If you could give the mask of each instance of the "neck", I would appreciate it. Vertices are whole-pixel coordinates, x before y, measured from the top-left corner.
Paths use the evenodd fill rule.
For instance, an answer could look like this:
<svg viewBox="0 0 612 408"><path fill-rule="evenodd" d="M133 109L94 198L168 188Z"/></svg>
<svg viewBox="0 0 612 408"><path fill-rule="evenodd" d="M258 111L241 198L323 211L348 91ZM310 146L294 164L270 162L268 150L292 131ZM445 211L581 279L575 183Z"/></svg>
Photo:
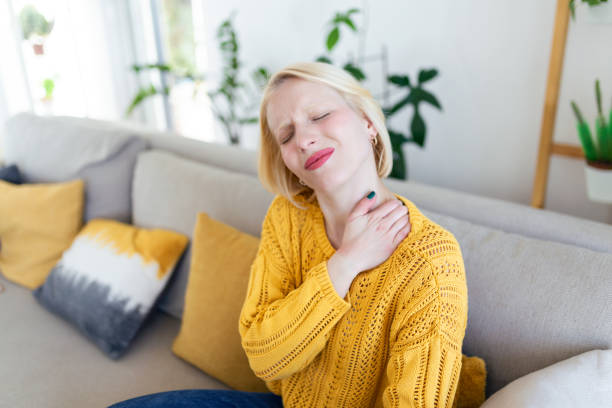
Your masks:
<svg viewBox="0 0 612 408"><path fill-rule="evenodd" d="M327 235L334 248L338 249L342 242L342 238L348 217L358 202L373 190L376 193L374 205L370 211L387 201L398 198L382 182L377 176L373 183L367 184L360 189L356 189L352 185L344 191L341 188L332 194L327 194L324 192L316 192L316 198L324 217Z"/></svg>

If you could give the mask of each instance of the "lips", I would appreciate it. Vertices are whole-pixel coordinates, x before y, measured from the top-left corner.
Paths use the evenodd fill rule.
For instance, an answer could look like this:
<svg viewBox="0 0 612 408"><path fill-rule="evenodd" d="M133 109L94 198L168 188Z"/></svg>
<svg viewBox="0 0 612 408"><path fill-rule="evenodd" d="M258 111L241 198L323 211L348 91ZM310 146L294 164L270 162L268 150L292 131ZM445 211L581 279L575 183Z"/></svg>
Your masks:
<svg viewBox="0 0 612 408"><path fill-rule="evenodd" d="M326 148L316 152L308 158L308 159L305 164L304 169L308 169L319 160L323 158L324 160L328 157L333 153L334 149L335 148Z"/></svg>

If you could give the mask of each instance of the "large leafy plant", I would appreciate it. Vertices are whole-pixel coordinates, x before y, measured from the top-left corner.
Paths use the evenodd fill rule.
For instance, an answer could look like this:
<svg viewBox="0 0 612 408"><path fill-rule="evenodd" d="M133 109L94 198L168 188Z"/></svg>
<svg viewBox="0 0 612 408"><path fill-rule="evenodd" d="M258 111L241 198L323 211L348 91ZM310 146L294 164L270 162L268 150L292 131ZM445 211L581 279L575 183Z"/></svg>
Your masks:
<svg viewBox="0 0 612 408"><path fill-rule="evenodd" d="M386 118L393 151L393 168L389 176L400 179L406 179L407 175L406 159L402 147L404 143L412 142L423 148L425 144L427 129L426 124L421 114L420 107L422 103L429 104L442 111L440 103L435 96L424 88L425 84L435 78L438 74L437 69L421 69L418 73L416 83L410 80L409 74L396 73L388 76L385 71L385 81L401 92L400 98L394 102L382 101L381 105ZM336 12L333 18L329 21L330 29L325 38L326 53L318 57L317 61L333 64L331 53L339 42L343 28L351 33L359 33L357 25L351 16L360 12L359 8L352 8L344 12ZM361 82L367 79L362 66L366 60L381 59L382 65L386 68L386 53L384 52L375 57L363 56L354 57L341 64L342 68L351 74L356 79ZM390 118L411 105L412 115L406 133L390 127L388 123Z"/></svg>
<svg viewBox="0 0 612 408"><path fill-rule="evenodd" d="M234 11L228 18L221 23L217 30L217 38L223 62L223 77L217 89L207 92L211 102L211 108L215 116L221 123L231 144L240 144L241 126L258 123L258 117L252 113L259 103L258 96L259 92L265 85L270 76L269 71L261 65L251 72L251 76L254 86L239 79L242 65L239 59L239 43L232 21L236 13ZM136 64L131 67L136 74L144 70L155 69L167 76L169 85L159 88L149 84L140 88L126 111L126 115L130 115L136 107L146 99L155 95L168 94L174 84L183 81L194 82L194 98L205 84L205 75L179 69L164 63L154 64Z"/></svg>

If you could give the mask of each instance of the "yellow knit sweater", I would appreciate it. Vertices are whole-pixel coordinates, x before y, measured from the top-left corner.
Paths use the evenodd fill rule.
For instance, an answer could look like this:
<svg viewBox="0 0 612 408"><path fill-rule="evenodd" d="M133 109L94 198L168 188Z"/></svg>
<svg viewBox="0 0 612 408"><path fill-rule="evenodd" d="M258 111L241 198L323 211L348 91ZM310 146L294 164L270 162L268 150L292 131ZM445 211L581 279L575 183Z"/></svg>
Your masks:
<svg viewBox="0 0 612 408"><path fill-rule="evenodd" d="M299 209L283 196L275 196L263 221L260 245L251 269L246 298L241 311L239 326L242 344L252 369L274 394L282 396L284 407L451 407L456 393L462 361L462 344L467 323L468 299L464 265L460 247L453 234L424 216L412 202L395 194L408 207L411 231L386 261L374 268L362 272L353 281L344 299L334 290L325 262L336 252L327 237L323 215L317 202L307 203L301 194L294 197L308 210Z"/></svg>

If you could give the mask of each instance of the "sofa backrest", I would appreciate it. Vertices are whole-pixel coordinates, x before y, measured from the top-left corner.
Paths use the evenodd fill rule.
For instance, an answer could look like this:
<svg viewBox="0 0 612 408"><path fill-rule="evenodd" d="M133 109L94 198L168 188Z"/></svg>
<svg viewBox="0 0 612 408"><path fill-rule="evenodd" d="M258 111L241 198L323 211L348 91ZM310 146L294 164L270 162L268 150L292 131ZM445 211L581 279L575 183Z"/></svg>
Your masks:
<svg viewBox="0 0 612 408"><path fill-rule="evenodd" d="M514 203L482 197L410 181L386 179L385 183L395 192L414 202L428 218L451 231L460 243L465 263L469 297L468 325L463 351L467 355L481 356L488 365L487 396L518 377L588 350L612 348L612 304L609 300L612 284L612 228L608 225ZM17 164L27 166L45 152L46 138L54 137L36 128L48 124L58 131L78 137L73 127L79 125L95 128L99 138L115 134L136 135L149 141L150 149L139 154L134 168L132 196L133 223L141 226L170 228L191 235L197 211L202 211L243 231L259 236L261 222L273 197L257 180L256 152L229 146L207 143L124 123L112 123L88 119L34 118L22 114L11 119L5 139L18 146L22 134L41 135L37 149L31 149L27 158L17 157ZM187 252L160 303L161 309L180 318L190 257ZM50 163L60 163L70 157L55 157ZM11 149L7 149L6 163L12 164Z"/></svg>
<svg viewBox="0 0 612 408"><path fill-rule="evenodd" d="M388 179L383 182L391 189L413 201L417 206L478 224L535 238L574 245L602 252L612 253L612 229L610 225L543 209L537 209L527 205L467 193L456 190L428 185L411 180ZM187 138L171 132L163 132L136 123L121 121L114 122L85 118L61 117L42 118L30 113L21 113L10 118L5 127L5 163L11 160L27 173L39 172L40 161L24 158L21 150L15 158L13 146L19 145L16 141L28 135L39 135L43 132L45 137L60 133L77 135L84 132L111 140L124 139L129 135L136 135L149 140L150 148L167 151L191 160L257 177L257 152L238 147L218 144ZM51 151L30 145L28 151L49 158ZM45 164L50 166L56 162L51 161Z"/></svg>

